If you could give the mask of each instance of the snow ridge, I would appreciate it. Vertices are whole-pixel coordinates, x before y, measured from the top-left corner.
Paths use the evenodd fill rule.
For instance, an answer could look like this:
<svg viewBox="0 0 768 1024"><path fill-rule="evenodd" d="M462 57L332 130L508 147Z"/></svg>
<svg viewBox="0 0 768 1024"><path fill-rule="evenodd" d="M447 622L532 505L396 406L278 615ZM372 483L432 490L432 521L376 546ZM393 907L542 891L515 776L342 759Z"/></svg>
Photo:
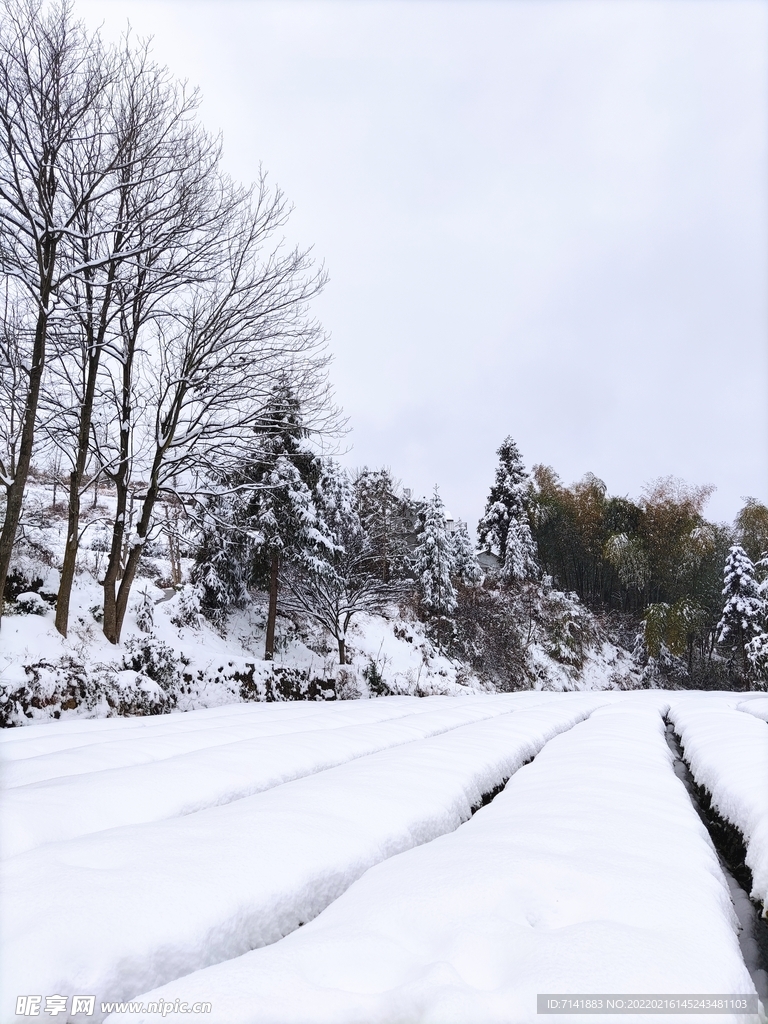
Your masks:
<svg viewBox="0 0 768 1024"><path fill-rule="evenodd" d="M752 873L753 887L750 895L768 909L768 725L755 715L722 706L713 709L710 702L691 698L673 705L669 716L680 739L685 757L695 781L711 794L712 802L719 814L737 828L744 838L746 849L746 864Z"/></svg>

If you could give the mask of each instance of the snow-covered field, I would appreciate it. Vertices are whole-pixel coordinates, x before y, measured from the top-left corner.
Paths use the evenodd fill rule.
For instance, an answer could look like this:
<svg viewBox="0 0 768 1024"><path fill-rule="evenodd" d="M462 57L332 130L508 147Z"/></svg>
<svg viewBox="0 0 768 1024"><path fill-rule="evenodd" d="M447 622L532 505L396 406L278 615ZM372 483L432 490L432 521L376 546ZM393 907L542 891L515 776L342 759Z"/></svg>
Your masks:
<svg viewBox="0 0 768 1024"><path fill-rule="evenodd" d="M768 725L749 709L761 699L740 694L548 693L529 691L515 694L414 697L323 703L243 704L146 719L71 720L0 732L5 789L0 830L1 872L0 1024L16 1019L17 997L38 994L43 1018L47 997L65 996L68 1010L58 1020L268 1022L533 1021L539 993L715 994L755 997L756 990L739 948L738 923L718 857L680 779L665 739L664 715L672 720L698 783L708 789L718 810L744 832L757 895L762 899L768 849L761 838L768 813L758 778L768 745ZM95 996L93 1014L71 1014L73 995ZM718 1015L720 1021L764 1022L761 1013ZM211 1003L202 1015L184 1013L181 1004ZM131 1000L121 1011L107 1004Z"/></svg>

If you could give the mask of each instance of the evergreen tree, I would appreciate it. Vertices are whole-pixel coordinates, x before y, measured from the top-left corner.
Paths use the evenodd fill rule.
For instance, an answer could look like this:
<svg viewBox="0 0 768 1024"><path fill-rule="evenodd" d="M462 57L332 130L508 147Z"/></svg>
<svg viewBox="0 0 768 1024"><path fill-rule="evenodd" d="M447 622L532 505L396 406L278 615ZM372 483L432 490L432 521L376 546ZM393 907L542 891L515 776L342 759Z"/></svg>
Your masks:
<svg viewBox="0 0 768 1024"><path fill-rule="evenodd" d="M538 569L536 558L536 551L529 524L526 517L521 519L514 518L510 519L506 542L506 552L502 572L503 578L508 581L523 581L537 575Z"/></svg>
<svg viewBox="0 0 768 1024"><path fill-rule="evenodd" d="M768 682L768 630L765 629L747 643L745 650L751 676L761 689L765 689Z"/></svg>
<svg viewBox="0 0 768 1024"><path fill-rule="evenodd" d="M269 603L265 644L265 661L274 657L275 626L281 565L286 561L305 561L316 547L325 543L314 502L313 490L320 476L320 461L308 444L299 402L288 384L278 383L264 409L256 431L254 456L218 482L218 493L209 500L205 509L193 580L202 587L204 607L220 611L242 604L251 585L269 589Z"/></svg>
<svg viewBox="0 0 768 1024"><path fill-rule="evenodd" d="M258 431L263 435L259 461L255 469L253 481L257 486L252 495L250 520L257 535L254 574L255 582L269 585L269 603L265 647L265 661L274 658L275 629L281 560L290 559L303 560L315 545L322 542L312 491L320 475L320 462L308 445L299 401L288 384L282 382L274 389Z"/></svg>
<svg viewBox="0 0 768 1024"><path fill-rule="evenodd" d="M725 563L723 595L726 599L717 629L717 641L740 657L745 675L749 676L751 669L747 646L761 634L765 615L765 602L755 575L755 565L740 545L732 545Z"/></svg>
<svg viewBox="0 0 768 1024"><path fill-rule="evenodd" d="M451 579L454 568L452 540L447 530L443 503L436 485L432 498L424 504L423 527L418 537L414 558L416 577L421 606L438 621L438 646L440 642L440 621L442 617L452 615L457 606L456 594Z"/></svg>
<svg viewBox="0 0 768 1024"><path fill-rule="evenodd" d="M763 603L760 624L760 632L747 643L745 649L746 657L751 670L752 678L764 689L768 684L768 552L755 563L755 574L758 581L758 594Z"/></svg>
<svg viewBox="0 0 768 1024"><path fill-rule="evenodd" d="M459 520L451 537L453 574L455 579L464 586L475 586L482 580L482 573L471 541L466 523Z"/></svg>
<svg viewBox="0 0 768 1024"><path fill-rule="evenodd" d="M531 532L528 516L528 479L519 449L511 437L507 437L498 450L499 460L494 483L489 494L484 514L478 525L478 536L480 545L497 556L502 564L502 577L508 581L521 581L537 573L536 548Z"/></svg>
<svg viewBox="0 0 768 1024"><path fill-rule="evenodd" d="M407 576L409 558L408 535L413 529L414 516L409 502L402 494L399 486L388 469L372 470L365 467L355 477L354 484L356 509L368 539L379 572L384 583Z"/></svg>
<svg viewBox="0 0 768 1024"><path fill-rule="evenodd" d="M238 483L242 484L242 477L236 478L221 478L216 484L219 493L213 493L201 502L196 514L198 538L195 554L195 563L190 574L192 580L200 589L202 606L207 616L214 618L226 613L229 609L242 607L247 598L255 555L255 541L248 524L250 492L239 488Z"/></svg>

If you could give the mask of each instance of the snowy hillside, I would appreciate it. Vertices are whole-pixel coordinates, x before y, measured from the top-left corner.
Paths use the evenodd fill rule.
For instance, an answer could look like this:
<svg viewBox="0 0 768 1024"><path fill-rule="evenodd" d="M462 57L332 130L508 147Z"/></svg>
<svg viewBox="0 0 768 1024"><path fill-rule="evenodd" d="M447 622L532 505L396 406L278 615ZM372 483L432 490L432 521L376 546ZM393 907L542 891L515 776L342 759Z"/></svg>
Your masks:
<svg viewBox="0 0 768 1024"><path fill-rule="evenodd" d="M182 583L172 586L172 566L167 537L160 531L140 563L120 645L109 644L101 630L102 589L98 581L104 562L104 523L113 513L111 492L103 489L88 510L71 602L69 635L64 639L54 628L52 604L56 591L66 526L63 508L52 508L51 486L37 484L28 495L26 536L12 565L30 587L8 606L2 625L0 660L0 710L5 724L16 725L53 718L158 713L216 706L242 700L374 696L397 693L418 695L492 692L496 687L460 658L446 656L409 608L390 604L383 614L360 613L351 624L348 641L348 665L340 669L333 639L299 614L278 616L275 662L263 661L267 596L254 591L246 605L215 626L200 613L193 588ZM614 646L592 626L579 664L575 666L560 636L542 629L532 632L526 652L525 671L505 681L504 689L581 690L636 687L641 679L627 652ZM590 616L570 599L556 593L558 614ZM190 559L181 558L182 573L188 573ZM151 622L141 621L149 605Z"/></svg>

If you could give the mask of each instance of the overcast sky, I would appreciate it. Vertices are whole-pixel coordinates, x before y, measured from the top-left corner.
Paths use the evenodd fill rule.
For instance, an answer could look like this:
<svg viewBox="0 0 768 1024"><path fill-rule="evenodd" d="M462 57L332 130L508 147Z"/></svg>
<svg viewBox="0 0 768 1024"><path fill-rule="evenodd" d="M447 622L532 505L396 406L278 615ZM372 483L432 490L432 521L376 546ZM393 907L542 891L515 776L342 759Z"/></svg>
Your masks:
<svg viewBox="0 0 768 1024"><path fill-rule="evenodd" d="M475 525L492 481L496 448L508 433L517 440L527 464L550 463L568 484L590 471L605 480L611 493L638 497L646 481L669 474L718 487L707 509L711 518L732 520L746 494L768 502L768 0L253 0L246 2L171 0L76 0L76 12L110 34L130 22L139 35L154 35L156 56L203 91L202 118L211 130L223 130L226 166L239 180L253 181L260 161L296 206L290 231L326 263L331 280L315 309L331 336L335 392L351 423L349 465L387 466L419 495L438 483L449 510Z"/></svg>

